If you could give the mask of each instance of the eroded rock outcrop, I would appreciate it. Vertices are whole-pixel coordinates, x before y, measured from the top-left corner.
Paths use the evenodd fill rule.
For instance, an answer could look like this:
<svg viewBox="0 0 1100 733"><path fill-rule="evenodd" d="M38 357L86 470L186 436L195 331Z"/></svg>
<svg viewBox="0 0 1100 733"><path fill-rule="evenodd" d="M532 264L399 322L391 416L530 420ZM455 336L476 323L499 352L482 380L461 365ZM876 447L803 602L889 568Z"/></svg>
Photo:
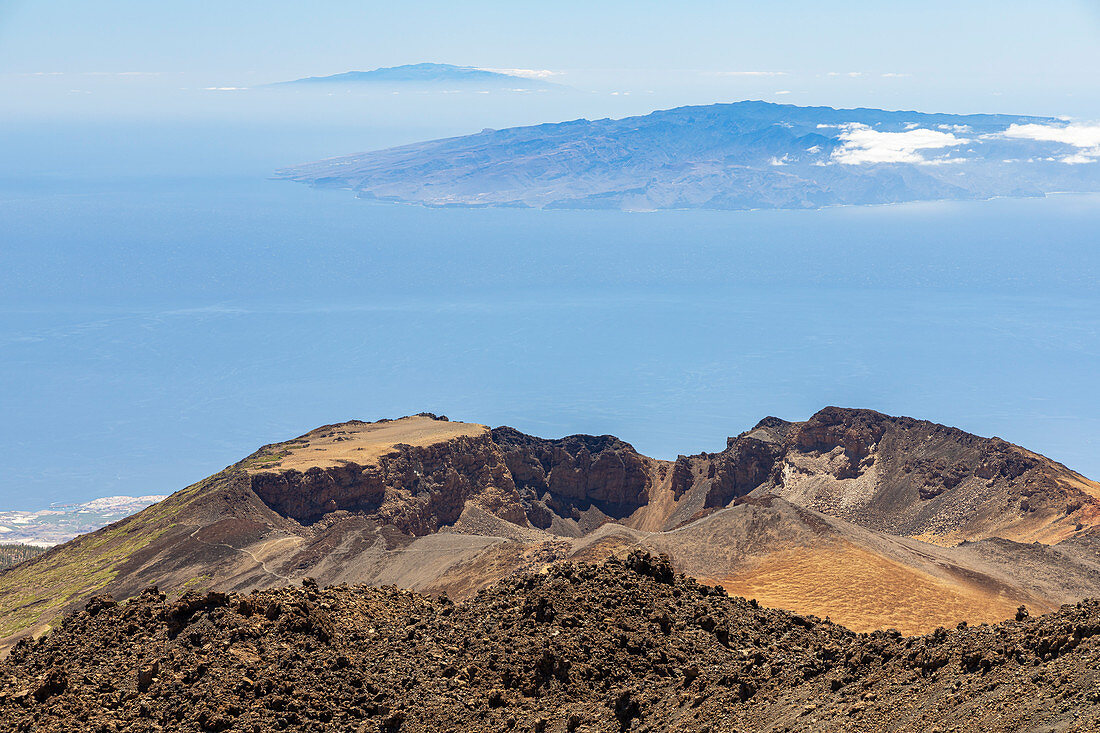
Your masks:
<svg viewBox="0 0 1100 733"><path fill-rule="evenodd" d="M548 440L526 435L512 428L503 427L492 430L492 439L502 452L516 486L522 493L529 517L535 526L548 527L547 511L566 515L571 506L593 504L610 517L620 517L628 515L647 503L651 478L646 458L637 453L631 445L611 436L576 435L556 440Z"/></svg>
<svg viewBox="0 0 1100 733"><path fill-rule="evenodd" d="M325 513L341 510L376 512L381 505L385 495L385 486L383 472L378 467L363 467L353 462L325 469L314 467L303 472L295 471L258 473L251 477L251 488L262 500L279 513L305 523L314 521Z"/></svg>
<svg viewBox="0 0 1100 733"><path fill-rule="evenodd" d="M728 439L728 448L713 457L708 467L709 484L705 500L705 508L721 507L765 484L774 472L778 459L783 455L783 445L747 436Z"/></svg>
<svg viewBox="0 0 1100 733"><path fill-rule="evenodd" d="M364 512L373 519L415 536L429 534L456 522L469 501L508 521L525 525L525 513L514 483L500 452L487 432L482 436L452 438L443 442L419 446L398 444L393 451L378 458L376 465L362 466L349 461L336 466L310 468L305 471L262 472L251 475L252 488L261 499L278 512L304 523L312 522L329 513L342 510Z"/></svg>
<svg viewBox="0 0 1100 733"><path fill-rule="evenodd" d="M998 438L981 438L958 429L907 417L892 417L873 411L828 407L792 429L779 470L768 488L792 501L885 532L955 541L997 536L1022 541L1059 541L1096 522L1100 511L1100 487L1054 461L1033 454Z"/></svg>
<svg viewBox="0 0 1100 733"><path fill-rule="evenodd" d="M793 442L796 449L807 452L814 451L825 453L841 448L847 463L840 465L836 478L857 478L873 460L872 452L886 431L886 425L881 414L866 410L847 410L828 406L800 425L794 436Z"/></svg>
<svg viewBox="0 0 1100 733"><path fill-rule="evenodd" d="M951 541L997 536L1026 541L1061 539L1100 520L1100 487L1055 463L996 438L981 438L944 425L864 410L827 407L800 424L767 417L750 430L728 440L723 452L681 456L673 463L641 457L631 445L611 436L574 435L559 439L536 438L507 427L464 432L457 424L444 421L442 439L422 439L420 444L397 443L362 463L353 450L324 447L321 456L340 455L340 460L298 470L283 465L308 462L312 454L294 441L267 448L273 465L250 469L253 492L276 512L307 524L338 511L358 512L409 535L420 536L454 524L469 504L514 524L569 534L586 533L604 522L625 519L649 505L658 484L665 479L675 506L662 510L682 524L755 491L772 491L795 503L893 534L941 537ZM417 416L414 434L421 436L436 418ZM349 423L351 439L379 424ZM329 426L319 436L340 442L341 426ZM392 421L384 430L403 435L404 421ZM281 445L290 445L291 459L282 458Z"/></svg>

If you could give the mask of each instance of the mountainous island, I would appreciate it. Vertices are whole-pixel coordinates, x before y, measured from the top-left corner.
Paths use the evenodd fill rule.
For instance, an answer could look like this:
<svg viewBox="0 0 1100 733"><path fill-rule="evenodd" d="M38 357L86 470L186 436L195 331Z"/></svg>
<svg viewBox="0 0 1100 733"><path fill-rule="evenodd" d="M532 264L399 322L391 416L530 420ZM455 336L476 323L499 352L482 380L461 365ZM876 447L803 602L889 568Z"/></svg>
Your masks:
<svg viewBox="0 0 1100 733"><path fill-rule="evenodd" d="M401 419L333 424L273 445L127 518L0 572L0 634L10 655L0 666L0 713L12 730L58 731L123 721L134 730L423 730L444 725L464 730L818 729L877 730L957 725L970 729L1059 728L1100 712L1100 604L1100 547L1100 484L1026 448L922 420L830 406L801 422L768 417L715 450L665 461L645 456L617 437L584 435L548 439L424 413ZM1055 703L1036 693L1061 679Z"/></svg>
<svg viewBox="0 0 1100 733"><path fill-rule="evenodd" d="M540 79L500 70L493 70L439 63L419 63L389 67L385 67L367 71L351 71L324 76L307 77L278 83L271 86L290 87L407 87L440 87L444 88L538 90L561 89L560 85Z"/></svg>
<svg viewBox="0 0 1100 733"><path fill-rule="evenodd" d="M581 120L498 130L327 159L280 170L275 176L320 187L352 190L361 199L439 206L649 210L672 209L800 209L845 205L1041 196L1053 192L1100 192L1100 128L1055 118L986 114L962 115L786 105L748 101L671 109L623 119Z"/></svg>

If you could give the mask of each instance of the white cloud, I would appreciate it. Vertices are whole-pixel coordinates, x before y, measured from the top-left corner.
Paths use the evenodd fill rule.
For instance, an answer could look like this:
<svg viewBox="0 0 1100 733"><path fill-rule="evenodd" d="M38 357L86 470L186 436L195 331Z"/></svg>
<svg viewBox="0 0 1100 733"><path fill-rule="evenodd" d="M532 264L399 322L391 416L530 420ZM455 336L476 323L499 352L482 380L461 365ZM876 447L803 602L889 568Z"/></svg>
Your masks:
<svg viewBox="0 0 1100 733"><path fill-rule="evenodd" d="M89 72L83 72L83 75L88 76L105 76L128 77L155 76L160 76L161 72L126 71L122 72L112 72L93 71Z"/></svg>
<svg viewBox="0 0 1100 733"><path fill-rule="evenodd" d="M477 67L482 71L504 74L523 78L543 80L561 75L561 72L543 69L526 69L504 68L497 68Z"/></svg>
<svg viewBox="0 0 1100 733"><path fill-rule="evenodd" d="M844 76L853 78L863 76L864 72L857 71L847 72L837 72L833 71L827 73L828 76L833 77Z"/></svg>
<svg viewBox="0 0 1100 733"><path fill-rule="evenodd" d="M247 87L205 87L204 90L207 91L242 91L247 89Z"/></svg>
<svg viewBox="0 0 1100 733"><path fill-rule="evenodd" d="M969 140L957 137L952 133L922 128L899 132L880 132L860 123L845 126L838 136L843 145L833 152L833 161L844 164L892 163L911 163L948 162L945 158L929 160L918 152L922 150L937 150L967 144Z"/></svg>
<svg viewBox="0 0 1100 733"><path fill-rule="evenodd" d="M1088 148L1100 146L1100 125L1092 125L1072 124L1060 127L1033 123L1031 124L1013 124L1002 133L1005 137L1023 139L1058 142L1084 148Z"/></svg>
<svg viewBox="0 0 1100 733"><path fill-rule="evenodd" d="M715 71L704 73L717 76L732 76L737 77L741 76L748 77L763 77L786 76L788 72L778 71Z"/></svg>
<svg viewBox="0 0 1100 733"><path fill-rule="evenodd" d="M775 92L776 95L787 95L791 93L791 91L789 90L780 90Z"/></svg>
<svg viewBox="0 0 1100 733"><path fill-rule="evenodd" d="M1070 124L1063 126L1058 126L1031 123L1027 124L1012 124L1001 135L1008 138L1060 143L1078 148L1077 152L1061 158L1062 162L1068 164L1084 164L1100 161L1100 125Z"/></svg>
<svg viewBox="0 0 1100 733"><path fill-rule="evenodd" d="M962 163L967 162L968 158L956 157L950 157L950 155L946 155L938 158L927 159L923 159L917 162L921 165L938 165Z"/></svg>
<svg viewBox="0 0 1100 733"><path fill-rule="evenodd" d="M1079 152L1062 158L1061 162L1068 164L1084 164L1098 162L1100 159L1100 148Z"/></svg>

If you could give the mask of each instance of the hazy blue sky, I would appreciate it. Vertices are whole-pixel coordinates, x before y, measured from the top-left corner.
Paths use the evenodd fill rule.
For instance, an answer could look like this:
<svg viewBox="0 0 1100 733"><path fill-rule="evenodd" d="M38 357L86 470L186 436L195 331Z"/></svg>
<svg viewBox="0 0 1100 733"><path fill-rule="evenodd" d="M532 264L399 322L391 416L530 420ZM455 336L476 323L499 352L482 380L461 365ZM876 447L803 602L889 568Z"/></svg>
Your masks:
<svg viewBox="0 0 1100 733"><path fill-rule="evenodd" d="M138 0L18 2L0 0L0 73L7 77L62 72L72 75L154 73L167 85L237 86L302 76L425 61L559 72L559 80L587 89L663 93L676 88L685 96L668 99L703 103L752 96L793 102L1100 116L1100 3L1080 0L892 3L872 2L665 2L631 1L528 3L486 1L393 3L333 1L314 3L280 0L216 2L159 3ZM20 85L18 98L33 99L34 86ZM95 82L83 79L81 84L64 84L66 94ZM745 75L736 72L771 72L775 76Z"/></svg>

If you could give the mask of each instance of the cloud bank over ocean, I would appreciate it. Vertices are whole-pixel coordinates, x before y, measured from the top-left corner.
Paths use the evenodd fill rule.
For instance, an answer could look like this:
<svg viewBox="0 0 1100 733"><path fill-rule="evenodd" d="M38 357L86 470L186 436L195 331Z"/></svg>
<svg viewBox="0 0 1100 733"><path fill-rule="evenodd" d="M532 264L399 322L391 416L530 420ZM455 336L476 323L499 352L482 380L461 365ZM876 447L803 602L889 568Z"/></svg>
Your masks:
<svg viewBox="0 0 1100 733"><path fill-rule="evenodd" d="M969 139L956 137L953 133L921 128L916 128L901 132L880 132L865 124L853 123L845 126L838 137L844 144L833 153L832 159L836 162L851 165L874 163L901 163L924 164L943 162L944 158L928 159L918 151L952 148L969 143ZM948 160L963 160L960 158L951 158Z"/></svg>
<svg viewBox="0 0 1100 733"><path fill-rule="evenodd" d="M1100 161L1100 125L1073 123L1063 126L1048 125L1033 123L1029 124L1013 124L1003 134L1005 138L1063 143L1079 150L1061 158L1062 162L1070 164L1086 164Z"/></svg>

